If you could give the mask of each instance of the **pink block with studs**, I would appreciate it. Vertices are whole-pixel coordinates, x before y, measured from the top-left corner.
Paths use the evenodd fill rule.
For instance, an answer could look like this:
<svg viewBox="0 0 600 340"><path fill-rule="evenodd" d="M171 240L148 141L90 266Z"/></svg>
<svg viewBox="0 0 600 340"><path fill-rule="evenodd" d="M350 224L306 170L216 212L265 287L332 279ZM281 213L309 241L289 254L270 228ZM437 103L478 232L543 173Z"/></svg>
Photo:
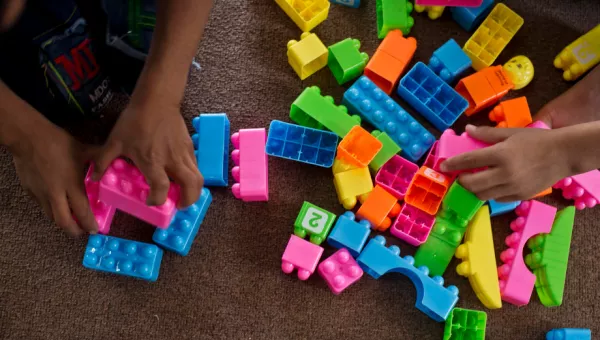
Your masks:
<svg viewBox="0 0 600 340"><path fill-rule="evenodd" d="M265 151L266 133L263 127L258 129L242 129L232 135L231 139L234 149L231 155L233 161L236 166L232 169L232 175L236 182L232 187L232 191L235 197L244 201L268 201L268 162L267 155Z"/></svg>
<svg viewBox="0 0 600 340"><path fill-rule="evenodd" d="M170 184L166 201L161 206L147 206L146 201L150 188L141 172L134 166L121 159L116 159L111 164L106 171L100 182L99 189L99 200L120 210L138 218L161 229L166 229L169 225L176 211L176 206L179 199L179 194L180 190L178 185L174 183Z"/></svg>
<svg viewBox="0 0 600 340"><path fill-rule="evenodd" d="M391 234L400 239L401 239L414 246L418 246L424 243L427 239L431 231L436 219L435 217L415 207L408 204L404 204L400 213L392 225L390 229Z"/></svg>
<svg viewBox="0 0 600 340"><path fill-rule="evenodd" d="M459 136L451 129L446 129L440 137L437 147L435 164L433 169L441 173L440 167L441 163L447 159L455 156L487 147L490 145L470 137L466 132Z"/></svg>
<svg viewBox="0 0 600 340"><path fill-rule="evenodd" d="M523 249L530 238L541 233L550 233L557 209L556 208L534 200L522 202L515 210L519 217L509 225L514 232L506 238L505 243L509 248L501 253L500 260L505 263L498 268L499 283L502 300L515 305L520 306L528 304L534 288L536 277L527 267L523 259Z"/></svg>
<svg viewBox="0 0 600 340"><path fill-rule="evenodd" d="M292 234L288 243L282 257L282 271L289 275L295 269L297 269L297 275L300 280L307 280L314 272L321 257L324 250L323 248L307 241Z"/></svg>
<svg viewBox="0 0 600 340"><path fill-rule="evenodd" d="M319 264L318 269L318 273L326 282L330 289L334 294L339 295L344 290L362 277L363 271L348 251L344 248L342 248L324 261Z"/></svg>
<svg viewBox="0 0 600 340"><path fill-rule="evenodd" d="M85 189L91 210L98 225L98 232L102 234L108 234L116 209L113 207L99 200L99 181L92 181L93 166L90 166L86 175L84 182Z"/></svg>
<svg viewBox="0 0 600 340"><path fill-rule="evenodd" d="M375 182L396 198L400 200L404 199L404 197L412 179L419 169L417 165L395 154L390 160L384 164L378 172L375 178Z"/></svg>
<svg viewBox="0 0 600 340"><path fill-rule="evenodd" d="M415 5L428 6L438 6L459 7L476 7L481 6L483 0L415 0Z"/></svg>
<svg viewBox="0 0 600 340"><path fill-rule="evenodd" d="M600 200L600 173L597 169L585 173L565 178L554 185L554 188L562 190L563 197L567 199L571 199L575 201L575 207L579 210L596 206Z"/></svg>

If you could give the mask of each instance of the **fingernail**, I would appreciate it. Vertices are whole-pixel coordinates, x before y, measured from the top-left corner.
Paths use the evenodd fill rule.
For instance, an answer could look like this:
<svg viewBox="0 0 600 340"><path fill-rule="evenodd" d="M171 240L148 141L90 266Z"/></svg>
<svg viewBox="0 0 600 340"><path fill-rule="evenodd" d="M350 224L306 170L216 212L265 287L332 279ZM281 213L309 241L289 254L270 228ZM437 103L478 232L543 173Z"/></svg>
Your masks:
<svg viewBox="0 0 600 340"><path fill-rule="evenodd" d="M440 170L443 172L447 172L448 170L447 165L446 167L445 163L442 163L440 166Z"/></svg>
<svg viewBox="0 0 600 340"><path fill-rule="evenodd" d="M467 124L465 129L467 130L471 130L476 129L476 126L475 126L471 124Z"/></svg>

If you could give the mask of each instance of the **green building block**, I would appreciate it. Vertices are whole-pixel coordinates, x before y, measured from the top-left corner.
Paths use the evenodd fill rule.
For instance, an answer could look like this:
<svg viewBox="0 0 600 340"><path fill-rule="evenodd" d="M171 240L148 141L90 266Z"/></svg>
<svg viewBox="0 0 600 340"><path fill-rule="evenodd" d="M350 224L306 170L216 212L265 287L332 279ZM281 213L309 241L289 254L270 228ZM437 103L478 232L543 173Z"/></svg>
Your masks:
<svg viewBox="0 0 600 340"><path fill-rule="evenodd" d="M312 86L305 89L296 100L291 104L290 115L291 120L303 126L319 129L327 129L335 133L342 138L355 126L360 124L361 121L359 116L350 116L345 105L335 106L332 96L322 96L320 89L316 86Z"/></svg>
<svg viewBox="0 0 600 340"><path fill-rule="evenodd" d="M484 203L484 201L478 199L474 194L463 187L456 180L448 190L442 202L442 208L438 216L461 225L467 225L469 222Z"/></svg>
<svg viewBox="0 0 600 340"><path fill-rule="evenodd" d="M408 35L414 24L414 20L410 15L413 9L412 4L407 0L376 0L377 24L378 37L383 40L389 31L395 29L400 29L404 35Z"/></svg>
<svg viewBox="0 0 600 340"><path fill-rule="evenodd" d="M377 154L373 160L369 164L370 169L374 172L376 172L390 159L401 151L401 148L391 139L387 133L376 130L373 130L371 134L373 136L382 143L383 147Z"/></svg>
<svg viewBox="0 0 600 340"><path fill-rule="evenodd" d="M558 212L555 218L551 232L548 234L541 234L529 240L527 245L533 252L525 257L525 262L536 276L536 281L535 285L537 293L543 305L549 307L559 306L562 304L572 235L575 213L575 206L570 206Z"/></svg>
<svg viewBox="0 0 600 340"><path fill-rule="evenodd" d="M446 321L443 339L446 340L481 340L485 339L485 334L487 319L487 314L482 311L471 310L458 308L454 308Z"/></svg>
<svg viewBox="0 0 600 340"><path fill-rule="evenodd" d="M328 65L334 77L340 86L341 85L358 77L363 71L369 59L368 54L360 52L360 40L348 38L328 47Z"/></svg>
<svg viewBox="0 0 600 340"><path fill-rule="evenodd" d="M294 234L299 237L304 238L307 234L310 235L310 242L314 244L319 245L325 240L334 222L336 215L315 205L305 201L302 206L294 225Z"/></svg>

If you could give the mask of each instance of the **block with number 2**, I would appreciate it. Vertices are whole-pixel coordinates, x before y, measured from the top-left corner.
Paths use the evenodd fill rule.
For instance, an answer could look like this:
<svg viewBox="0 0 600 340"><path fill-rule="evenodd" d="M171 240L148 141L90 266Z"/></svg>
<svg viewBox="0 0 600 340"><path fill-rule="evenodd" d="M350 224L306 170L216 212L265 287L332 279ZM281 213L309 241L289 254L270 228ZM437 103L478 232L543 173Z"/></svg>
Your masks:
<svg viewBox="0 0 600 340"><path fill-rule="evenodd" d="M302 206L302 207L294 224L294 234L299 237L304 238L307 234L310 235L310 242L319 246L327 237L336 217L336 215L315 205L305 201Z"/></svg>

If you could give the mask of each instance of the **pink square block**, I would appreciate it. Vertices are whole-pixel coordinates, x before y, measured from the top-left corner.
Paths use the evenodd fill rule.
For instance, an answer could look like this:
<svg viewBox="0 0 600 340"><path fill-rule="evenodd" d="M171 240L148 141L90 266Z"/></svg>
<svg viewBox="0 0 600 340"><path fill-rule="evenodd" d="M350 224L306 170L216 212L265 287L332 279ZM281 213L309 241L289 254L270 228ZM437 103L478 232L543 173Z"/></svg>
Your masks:
<svg viewBox="0 0 600 340"><path fill-rule="evenodd" d="M179 199L179 194L180 190L178 185L171 183L165 203L159 206L147 206L146 201L150 188L141 172L134 166L121 159L115 159L106 171L100 182L99 197L101 201L157 227L165 230L169 225L176 211L176 206Z"/></svg>
<svg viewBox="0 0 600 340"><path fill-rule="evenodd" d="M591 208L597 205L600 200L600 172L596 169L591 171L581 174L565 178L554 185L554 188L562 190L563 197L567 199L573 199L575 202L575 206L579 211L587 207Z"/></svg>
<svg viewBox="0 0 600 340"><path fill-rule="evenodd" d="M300 280L307 280L314 272L321 257L324 250L323 248L307 241L292 234L288 243L282 257L282 271L289 275L296 267L298 271L297 275Z"/></svg>
<svg viewBox="0 0 600 340"><path fill-rule="evenodd" d="M231 140L235 149L231 154L233 162L236 166L232 169L232 175L237 183L233 184L232 191L235 197L244 201L268 201L268 162L267 155L265 151L266 133L263 127L258 129L242 129L232 135Z"/></svg>
<svg viewBox="0 0 600 340"><path fill-rule="evenodd" d="M482 5L483 0L415 0L415 5L428 6L438 6L459 7L478 7Z"/></svg>
<svg viewBox="0 0 600 340"><path fill-rule="evenodd" d="M375 182L396 198L400 200L404 199L404 197L412 179L419 169L417 165L397 155L395 155L383 165L375 177Z"/></svg>
<svg viewBox="0 0 600 340"><path fill-rule="evenodd" d="M334 294L339 295L344 290L362 277L363 271L345 248L340 249L324 261L319 264L318 269L318 273L326 282L330 289Z"/></svg>
<svg viewBox="0 0 600 340"><path fill-rule="evenodd" d="M109 233L110 228L116 208L105 203L99 200L99 181L92 181L93 168L93 164L88 170L84 182L85 189L91 210L98 225L98 232L105 235Z"/></svg>
<svg viewBox="0 0 600 340"><path fill-rule="evenodd" d="M405 203L400 213L392 225L390 229L391 234L400 239L401 239L414 246L418 246L424 243L427 239L431 231L436 219L435 217L415 207Z"/></svg>
<svg viewBox="0 0 600 340"><path fill-rule="evenodd" d="M490 145L472 138L465 132L459 136L451 129L447 129L441 136L437 147L436 158L437 158L435 163L434 170L441 172L439 167L443 161L452 157L465 153L477 150L488 146Z"/></svg>

